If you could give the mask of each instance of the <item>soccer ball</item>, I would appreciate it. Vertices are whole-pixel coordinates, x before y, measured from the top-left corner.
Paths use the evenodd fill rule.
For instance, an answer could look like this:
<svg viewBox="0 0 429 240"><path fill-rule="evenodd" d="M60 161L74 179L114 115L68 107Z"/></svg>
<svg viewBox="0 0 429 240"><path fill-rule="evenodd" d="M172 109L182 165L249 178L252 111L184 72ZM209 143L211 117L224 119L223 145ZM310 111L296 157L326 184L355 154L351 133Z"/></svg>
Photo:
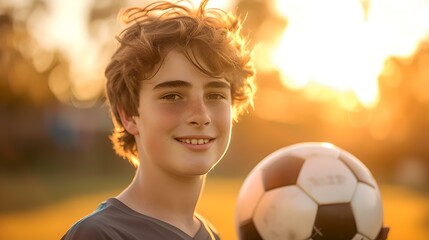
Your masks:
<svg viewBox="0 0 429 240"><path fill-rule="evenodd" d="M369 170L355 157L349 153L329 143L301 143L280 149L269 155L259 163L245 179L238 196L236 210L236 227L241 240L259 239L272 240L299 240L340 239L361 240L378 239L383 233L383 212L381 196L376 182Z"/></svg>

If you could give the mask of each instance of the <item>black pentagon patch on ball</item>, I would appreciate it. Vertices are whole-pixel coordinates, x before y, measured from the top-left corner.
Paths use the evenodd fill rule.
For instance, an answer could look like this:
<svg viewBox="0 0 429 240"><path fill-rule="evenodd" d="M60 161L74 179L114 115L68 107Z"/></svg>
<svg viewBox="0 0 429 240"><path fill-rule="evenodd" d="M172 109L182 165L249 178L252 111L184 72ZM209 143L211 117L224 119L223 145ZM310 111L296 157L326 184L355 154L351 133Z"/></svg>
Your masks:
<svg viewBox="0 0 429 240"><path fill-rule="evenodd" d="M356 224L350 204L346 203L347 204L337 204L323 205L319 206L312 232L311 239L315 240L319 240L352 239L357 232Z"/></svg>
<svg viewBox="0 0 429 240"><path fill-rule="evenodd" d="M263 169L262 172L263 184L266 191L276 188L296 184L301 168L305 161L305 159L290 155L278 159L274 162Z"/></svg>
<svg viewBox="0 0 429 240"><path fill-rule="evenodd" d="M239 231L240 239L251 240L263 240L256 228L255 225L252 220L251 220L241 225Z"/></svg>

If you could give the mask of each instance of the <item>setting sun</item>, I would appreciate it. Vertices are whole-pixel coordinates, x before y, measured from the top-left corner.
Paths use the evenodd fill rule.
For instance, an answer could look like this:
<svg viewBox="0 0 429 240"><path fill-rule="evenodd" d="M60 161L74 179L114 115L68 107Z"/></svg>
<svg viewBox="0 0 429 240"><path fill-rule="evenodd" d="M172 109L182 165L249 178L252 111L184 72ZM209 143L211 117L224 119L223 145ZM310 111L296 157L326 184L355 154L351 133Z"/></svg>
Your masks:
<svg viewBox="0 0 429 240"><path fill-rule="evenodd" d="M287 19L287 26L272 56L274 65L280 70L282 77L282 82L287 88L308 90L308 88L319 88L320 97L325 98L330 89L334 89L339 96L340 105L348 110L353 110L359 105L369 108L375 107L379 99L378 78L382 72L386 60L391 56L405 58L410 57L416 50L419 43L429 33L429 2L422 0L396 0L392 1L382 0L327 0L323 1L311 0L302 1L292 0L276 1L274 7L280 15Z"/></svg>

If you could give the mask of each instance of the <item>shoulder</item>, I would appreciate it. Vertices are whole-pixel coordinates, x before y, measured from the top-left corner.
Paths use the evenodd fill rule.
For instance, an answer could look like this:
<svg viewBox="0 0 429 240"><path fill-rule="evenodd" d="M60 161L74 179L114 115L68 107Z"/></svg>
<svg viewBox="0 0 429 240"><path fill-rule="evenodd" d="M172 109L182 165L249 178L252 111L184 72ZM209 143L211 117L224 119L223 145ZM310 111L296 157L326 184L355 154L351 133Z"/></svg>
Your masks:
<svg viewBox="0 0 429 240"><path fill-rule="evenodd" d="M110 239L104 230L106 228L104 228L99 224L95 222L90 219L85 219L83 220L78 222L63 236L62 240L84 239L92 239L96 240L106 239Z"/></svg>
<svg viewBox="0 0 429 240"><path fill-rule="evenodd" d="M105 221L108 219L108 211L106 211L108 206L106 202L102 202L99 206L95 211L77 222L73 225L61 239L62 240L85 239L92 239L97 240L106 239L110 239L108 232L109 221Z"/></svg>
<svg viewBox="0 0 429 240"><path fill-rule="evenodd" d="M74 224L63 237L62 240L86 240L125 239L129 240L152 239L188 239L190 237L173 226L161 221L136 212L130 209L125 205L116 199L109 199L103 203L91 214ZM207 238L202 239L206 240Z"/></svg>

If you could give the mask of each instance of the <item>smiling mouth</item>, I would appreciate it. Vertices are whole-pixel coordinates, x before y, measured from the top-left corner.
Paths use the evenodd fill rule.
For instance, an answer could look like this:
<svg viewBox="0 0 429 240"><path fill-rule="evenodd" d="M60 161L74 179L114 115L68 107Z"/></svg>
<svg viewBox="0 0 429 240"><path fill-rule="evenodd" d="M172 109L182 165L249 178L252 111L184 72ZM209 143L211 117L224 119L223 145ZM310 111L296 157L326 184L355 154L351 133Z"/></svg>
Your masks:
<svg viewBox="0 0 429 240"><path fill-rule="evenodd" d="M195 145L203 145L208 143L213 139L206 138L202 139L202 138L197 139L195 138L182 138L180 139L176 139L177 141L188 144Z"/></svg>

